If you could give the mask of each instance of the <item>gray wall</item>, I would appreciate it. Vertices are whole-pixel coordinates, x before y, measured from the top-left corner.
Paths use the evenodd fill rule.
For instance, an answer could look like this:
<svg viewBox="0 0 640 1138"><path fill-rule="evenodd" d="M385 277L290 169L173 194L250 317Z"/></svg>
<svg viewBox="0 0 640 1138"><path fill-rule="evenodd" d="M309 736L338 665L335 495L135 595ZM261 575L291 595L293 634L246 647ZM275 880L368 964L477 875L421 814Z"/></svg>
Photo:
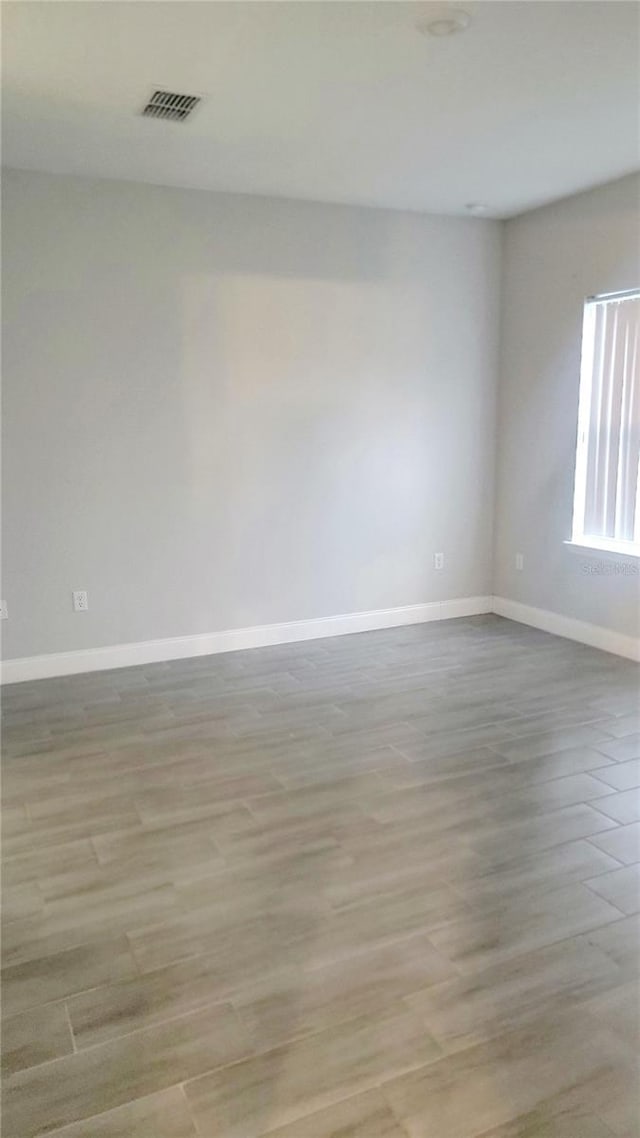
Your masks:
<svg viewBox="0 0 640 1138"><path fill-rule="evenodd" d="M4 592L11 614L3 629L6 658L482 594L490 591L500 227L496 223L233 196L7 171L4 182ZM72 613L71 590L88 589L90 612ZM445 551L446 570L432 571L433 551ZM573 427L571 396L563 403Z"/></svg>
<svg viewBox="0 0 640 1138"><path fill-rule="evenodd" d="M637 563L582 554L562 544L571 534L583 300L586 296L640 285L639 212L640 179L633 176L524 215L506 223L504 245L501 372L498 429L498 458L494 592L499 595L631 635L638 635L639 624ZM524 553L524 572L515 570L515 552Z"/></svg>

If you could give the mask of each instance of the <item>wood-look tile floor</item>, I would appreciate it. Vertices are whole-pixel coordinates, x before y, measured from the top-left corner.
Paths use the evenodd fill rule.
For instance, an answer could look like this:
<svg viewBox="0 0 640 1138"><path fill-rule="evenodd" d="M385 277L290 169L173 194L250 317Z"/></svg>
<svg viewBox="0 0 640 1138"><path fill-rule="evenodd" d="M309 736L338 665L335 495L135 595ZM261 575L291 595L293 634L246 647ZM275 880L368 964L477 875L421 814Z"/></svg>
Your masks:
<svg viewBox="0 0 640 1138"><path fill-rule="evenodd" d="M637 950L640 901L640 726L637 666L621 659L490 616L14 686L3 691L3 1138L196 1138L628 1138L639 1135Z"/></svg>

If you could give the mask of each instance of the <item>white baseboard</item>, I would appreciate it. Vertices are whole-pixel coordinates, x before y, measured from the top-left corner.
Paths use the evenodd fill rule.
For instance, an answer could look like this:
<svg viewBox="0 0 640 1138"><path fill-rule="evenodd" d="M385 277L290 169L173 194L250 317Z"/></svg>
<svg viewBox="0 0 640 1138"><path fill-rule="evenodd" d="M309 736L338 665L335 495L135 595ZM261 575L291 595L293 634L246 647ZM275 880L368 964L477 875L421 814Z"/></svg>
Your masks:
<svg viewBox="0 0 640 1138"><path fill-rule="evenodd" d="M492 597L464 597L464 598L290 622L148 641L6 660L0 665L0 683L6 684L117 668L321 638L487 613L492 611Z"/></svg>
<svg viewBox="0 0 640 1138"><path fill-rule="evenodd" d="M501 597L493 597L492 609L496 614L517 622L523 623L564 638L580 642L607 652L640 662L640 640L625 634L619 633L607 628L565 616L551 611L540 609Z"/></svg>
<svg viewBox="0 0 640 1138"><path fill-rule="evenodd" d="M477 596L305 620L221 631L212 633L162 639L5 660L0 665L0 683L7 684L220 653L429 622L493 612L508 619L636 661L640 661L640 640L608 629L500 597Z"/></svg>

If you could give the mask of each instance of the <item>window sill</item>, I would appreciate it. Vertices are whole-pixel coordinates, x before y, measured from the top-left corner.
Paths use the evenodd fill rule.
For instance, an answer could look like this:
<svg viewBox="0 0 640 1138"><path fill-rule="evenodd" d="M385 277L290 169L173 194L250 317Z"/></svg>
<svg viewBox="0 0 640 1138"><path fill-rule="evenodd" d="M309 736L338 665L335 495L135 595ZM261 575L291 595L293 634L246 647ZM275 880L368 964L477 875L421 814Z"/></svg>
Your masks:
<svg viewBox="0 0 640 1138"><path fill-rule="evenodd" d="M602 540L585 537L582 541L576 540L568 540L564 542L565 546L581 554L589 554L607 560L617 560L621 558L626 561L635 562L640 559L640 547L631 543Z"/></svg>

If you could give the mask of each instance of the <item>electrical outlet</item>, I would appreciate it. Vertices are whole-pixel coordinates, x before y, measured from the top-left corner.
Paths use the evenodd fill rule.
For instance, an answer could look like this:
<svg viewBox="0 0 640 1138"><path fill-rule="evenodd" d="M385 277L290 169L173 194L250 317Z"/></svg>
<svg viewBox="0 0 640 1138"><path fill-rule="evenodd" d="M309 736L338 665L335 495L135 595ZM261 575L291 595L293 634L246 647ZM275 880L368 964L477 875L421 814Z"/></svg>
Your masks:
<svg viewBox="0 0 640 1138"><path fill-rule="evenodd" d="M516 553L515 558L515 567L517 571L523 571L524 565L524 559L522 553Z"/></svg>
<svg viewBox="0 0 640 1138"><path fill-rule="evenodd" d="M73 596L73 608L75 612L84 612L88 611L88 595L86 591L77 590L79 591L73 591L72 598Z"/></svg>
<svg viewBox="0 0 640 1138"><path fill-rule="evenodd" d="M8 611L7 602L4 600L0 600L0 619L8 619Z"/></svg>
<svg viewBox="0 0 640 1138"><path fill-rule="evenodd" d="M436 570L442 570L444 567L444 552L438 552L434 554L433 560L434 568Z"/></svg>

